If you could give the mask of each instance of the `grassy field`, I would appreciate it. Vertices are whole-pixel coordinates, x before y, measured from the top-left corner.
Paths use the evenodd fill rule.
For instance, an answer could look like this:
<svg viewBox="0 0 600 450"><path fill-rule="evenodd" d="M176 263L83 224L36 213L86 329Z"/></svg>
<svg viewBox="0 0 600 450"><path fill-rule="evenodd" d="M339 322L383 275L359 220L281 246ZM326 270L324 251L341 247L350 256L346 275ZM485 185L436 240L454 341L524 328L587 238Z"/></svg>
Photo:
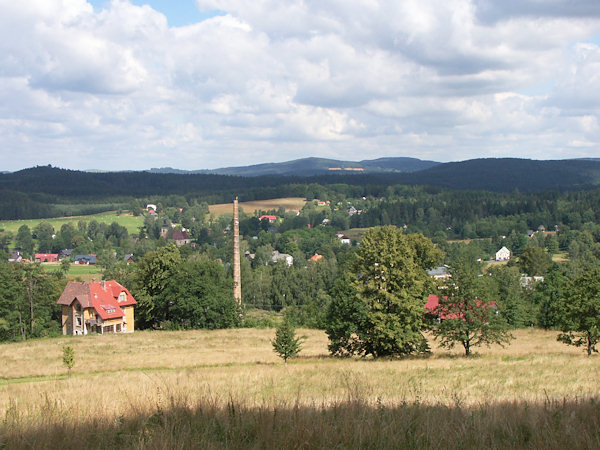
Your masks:
<svg viewBox="0 0 600 450"><path fill-rule="evenodd" d="M565 253L557 253L552 255L552 261L560 263L567 262L569 261L569 257L567 252L563 252Z"/></svg>
<svg viewBox="0 0 600 450"><path fill-rule="evenodd" d="M292 197L288 198L282 198L244 202L240 202L239 206L246 214L251 215L257 210L262 210L266 211L283 207L286 209L292 209L299 210L303 208L306 203L306 199L298 197ZM209 212L215 216L219 216L225 214L233 214L233 203L227 203L225 204L217 204L209 206Z"/></svg>
<svg viewBox="0 0 600 450"><path fill-rule="evenodd" d="M89 282L93 280L99 281L102 277L102 267L95 265L81 265L71 264L69 268L69 272L65 275L68 280L79 280ZM60 268L60 263L42 263L43 268L47 272L52 272Z"/></svg>
<svg viewBox="0 0 600 450"><path fill-rule="evenodd" d="M32 230L41 222L46 222L51 224L57 232L64 223L70 223L77 228L77 224L80 220L87 221L96 220L98 223L103 222L109 224L116 222L121 225L126 227L129 233L137 233L139 227L143 225L143 217L140 216L136 217L130 214L126 214L116 215L116 211L110 211L108 212L91 215L41 219L15 220L9 221L0 221L0 229L4 229L5 232L10 232L16 235L18 228L25 224Z"/></svg>
<svg viewBox="0 0 600 450"><path fill-rule="evenodd" d="M57 447L126 448L367 448L596 448L600 445L599 356L586 357L582 351L556 342L556 332L519 330L511 347L481 348L476 356L466 360L458 351L448 352L434 347L432 356L397 360L339 359L328 357L326 334L315 330L298 330L306 339L301 357L284 364L273 353L270 342L275 333L272 329L241 329L233 330L170 332L137 332L133 334L59 338L0 345L0 444L0 448L53 448ZM75 366L70 379L61 363L62 345L71 345L75 350Z"/></svg>

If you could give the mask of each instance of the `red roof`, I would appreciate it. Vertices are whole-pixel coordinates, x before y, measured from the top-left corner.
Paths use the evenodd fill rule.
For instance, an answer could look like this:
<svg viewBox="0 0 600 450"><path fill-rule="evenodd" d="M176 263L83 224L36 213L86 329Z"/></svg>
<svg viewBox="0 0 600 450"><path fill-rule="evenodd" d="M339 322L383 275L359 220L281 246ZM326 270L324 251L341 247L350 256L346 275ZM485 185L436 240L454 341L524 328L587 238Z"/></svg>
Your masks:
<svg viewBox="0 0 600 450"><path fill-rule="evenodd" d="M309 261L318 261L323 258L323 255L321 255L317 253L315 253L310 259L309 257Z"/></svg>
<svg viewBox="0 0 600 450"><path fill-rule="evenodd" d="M70 306L75 299L79 302L83 309L89 308L93 308L96 312L103 320L124 317L124 312L120 307L135 305L136 301L127 289L114 280L86 283L84 282L69 282L62 294L57 303L63 305ZM122 292L125 295L121 296ZM123 300L119 301L120 297Z"/></svg>
<svg viewBox="0 0 600 450"><path fill-rule="evenodd" d="M189 240L190 238L186 231L175 230L173 233L172 238L174 240Z"/></svg>
<svg viewBox="0 0 600 450"><path fill-rule="evenodd" d="M263 215L259 217L260 222L261 221L266 218L267 220L268 218L269 222L274 222L277 218L277 216L273 215Z"/></svg>
<svg viewBox="0 0 600 450"><path fill-rule="evenodd" d="M58 257L58 254L52 253L36 253L34 259L37 260L39 259L42 262L50 262L57 261Z"/></svg>
<svg viewBox="0 0 600 450"><path fill-rule="evenodd" d="M439 302L439 297L436 295L430 294L425 305L427 312L431 314L438 315L442 319L456 319L463 316L464 313L458 307L454 308L452 307L458 304L458 301L456 304L440 305ZM474 300L471 302L467 302L466 308L467 310L474 307L481 308L496 307L496 302L485 303L480 300ZM448 297L444 295L444 299L448 299Z"/></svg>

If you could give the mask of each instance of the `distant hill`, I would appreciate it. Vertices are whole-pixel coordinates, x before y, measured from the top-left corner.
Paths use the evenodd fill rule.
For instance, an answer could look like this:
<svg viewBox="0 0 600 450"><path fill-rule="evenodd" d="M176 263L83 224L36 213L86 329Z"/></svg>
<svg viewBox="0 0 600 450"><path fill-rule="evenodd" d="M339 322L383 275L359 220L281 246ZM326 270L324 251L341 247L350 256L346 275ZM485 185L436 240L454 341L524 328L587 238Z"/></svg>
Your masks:
<svg viewBox="0 0 600 450"><path fill-rule="evenodd" d="M363 164L364 171L348 171L356 175L341 177L335 174L346 170L322 170L321 175L304 176L320 164L328 164L325 159L310 158L276 165L283 173L293 169L293 175L266 173L260 176L241 176L212 174L127 172L112 172L94 173L62 169L48 166L40 166L0 175L0 191L33 194L41 204L48 195L70 198L108 197L112 196L141 197L149 195L200 194L206 197L212 195L216 203L227 201L234 195L244 195L245 200L272 198L283 196L303 196L308 184L315 183L324 185L342 183L355 186L361 186L366 195L374 195L383 187L400 184L437 186L452 189L485 190L499 192L533 192L582 189L600 185L600 161L584 160L568 160L542 161L506 158L498 159L479 159L449 163L437 163L423 170L408 172L385 171L371 172L367 163ZM378 167L385 166L389 169L394 169L393 163L401 164L396 158L368 161ZM336 160L337 167L346 168Z"/></svg>
<svg viewBox="0 0 600 450"><path fill-rule="evenodd" d="M406 157L391 157L372 160L354 161L345 161L339 160L311 157L278 163L265 163L247 166L228 167L209 170L197 170L187 171L168 167L164 168L153 168L148 171L154 173L199 174L207 174L230 175L250 177L273 175L315 176L319 175L334 174L391 173L409 173L429 168L439 164L438 162Z"/></svg>
<svg viewBox="0 0 600 450"><path fill-rule="evenodd" d="M407 174L404 178L405 182L412 184L441 186L453 189L463 189L486 190L500 192L510 192L516 189L525 192L574 189L598 185L600 184L600 161L586 160L550 160L544 161L510 158L488 158L440 164L431 168L411 174Z"/></svg>

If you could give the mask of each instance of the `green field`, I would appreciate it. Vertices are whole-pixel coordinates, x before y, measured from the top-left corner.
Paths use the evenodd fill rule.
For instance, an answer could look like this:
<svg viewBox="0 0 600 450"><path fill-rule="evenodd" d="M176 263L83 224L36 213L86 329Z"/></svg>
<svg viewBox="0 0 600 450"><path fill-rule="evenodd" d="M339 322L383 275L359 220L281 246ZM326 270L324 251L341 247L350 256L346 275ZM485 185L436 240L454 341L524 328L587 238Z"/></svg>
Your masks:
<svg viewBox="0 0 600 450"><path fill-rule="evenodd" d="M10 232L16 235L17 231L22 225L27 225L32 231L40 222L46 222L52 225L57 232L63 224L70 223L76 227L79 220L88 221L95 220L100 223L102 222L109 224L116 222L120 225L126 227L129 233L137 233L140 226L143 226L143 216L136 217L130 214L125 214L117 215L115 210L92 215L39 219L0 221L0 229L4 229L5 232Z"/></svg>

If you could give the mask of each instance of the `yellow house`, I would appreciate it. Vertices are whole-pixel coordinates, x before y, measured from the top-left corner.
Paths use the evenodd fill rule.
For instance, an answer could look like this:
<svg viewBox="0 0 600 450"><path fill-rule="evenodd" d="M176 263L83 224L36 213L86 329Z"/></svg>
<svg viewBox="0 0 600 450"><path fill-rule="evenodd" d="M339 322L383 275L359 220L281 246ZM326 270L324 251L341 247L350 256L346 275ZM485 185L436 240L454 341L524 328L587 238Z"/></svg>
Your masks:
<svg viewBox="0 0 600 450"><path fill-rule="evenodd" d="M114 280L88 283L84 282L69 282L57 303L62 306L62 323L63 335L79 335L93 332L101 334L108 333L122 333L134 331L134 307L137 303L129 291Z"/></svg>

